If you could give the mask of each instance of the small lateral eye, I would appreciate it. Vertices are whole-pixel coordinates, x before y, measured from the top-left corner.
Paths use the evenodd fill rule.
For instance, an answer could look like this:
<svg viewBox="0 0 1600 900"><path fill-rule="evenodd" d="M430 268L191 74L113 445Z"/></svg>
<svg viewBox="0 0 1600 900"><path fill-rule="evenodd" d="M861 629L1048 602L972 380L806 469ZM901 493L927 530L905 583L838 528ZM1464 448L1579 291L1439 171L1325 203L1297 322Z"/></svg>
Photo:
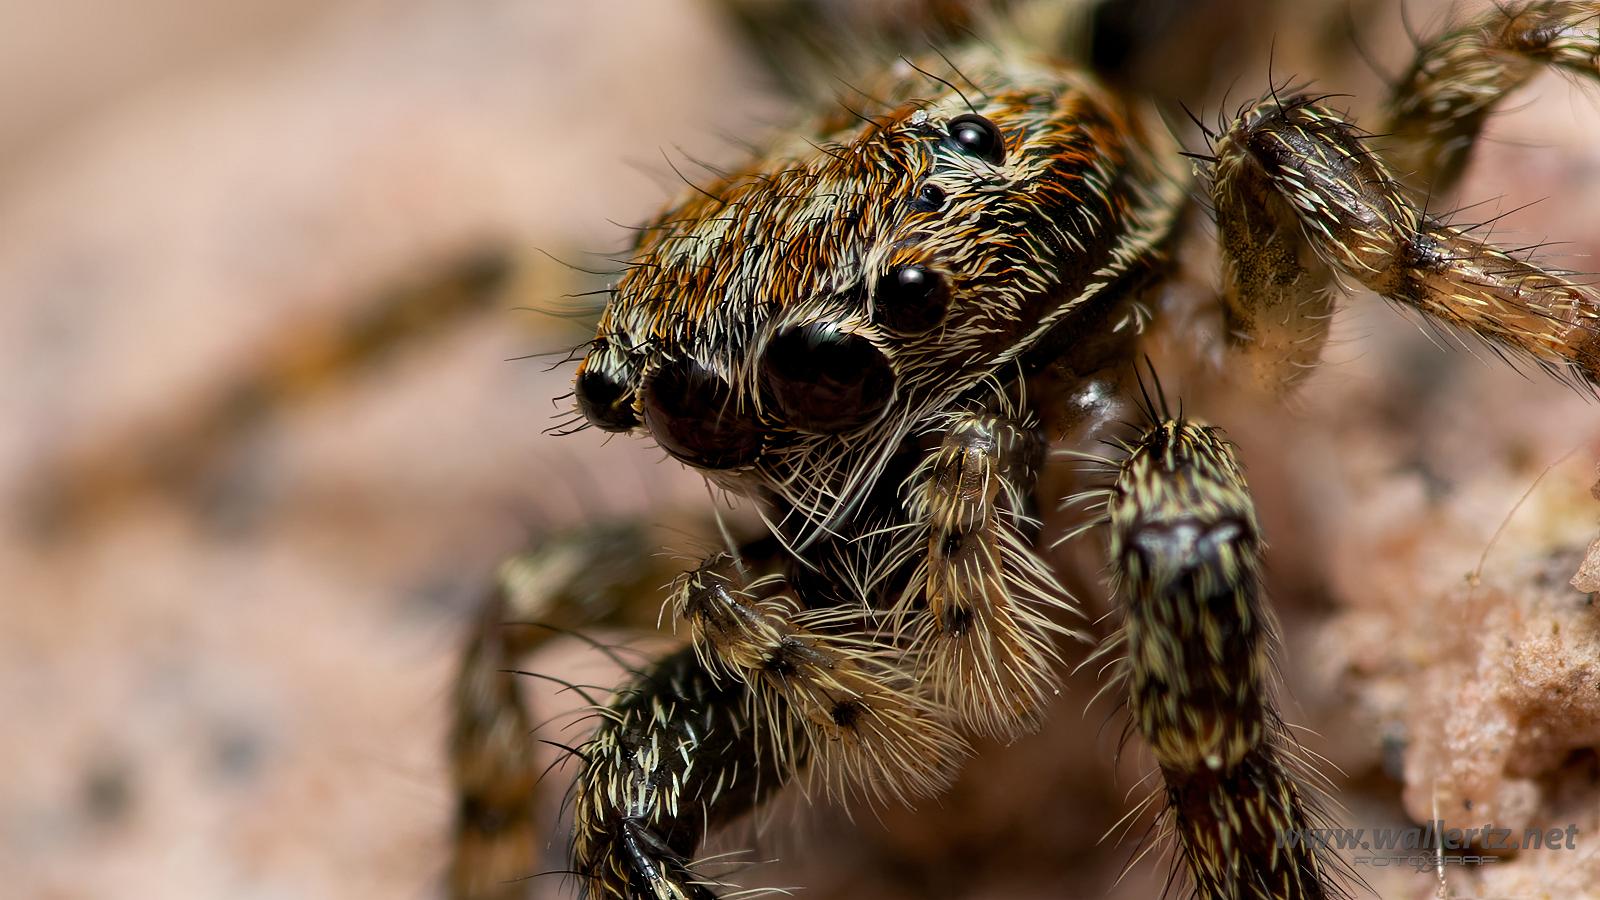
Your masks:
<svg viewBox="0 0 1600 900"><path fill-rule="evenodd" d="M936 184L926 183L919 190L917 194L909 203L912 208L921 212L935 212L942 208L946 200L946 195L943 189Z"/></svg>
<svg viewBox="0 0 1600 900"><path fill-rule="evenodd" d="M1004 162L1006 152L1003 137L998 127L989 119L975 114L964 114L951 120L948 126L949 142L963 154L975 157L997 166Z"/></svg>
<svg viewBox="0 0 1600 900"><path fill-rule="evenodd" d="M631 387L612 374L595 367L586 366L576 379L574 388L578 407L587 420L604 431L613 432L626 432L639 424L632 406L633 398Z"/></svg>
<svg viewBox="0 0 1600 900"><path fill-rule="evenodd" d="M627 432L639 424L634 408L635 396L628 362L603 336L593 342L574 381L574 393L579 412L593 425L607 432Z"/></svg>
<svg viewBox="0 0 1600 900"><path fill-rule="evenodd" d="M922 265L910 264L894 267L882 275L875 286L873 304L873 319L889 329L904 334L915 334L927 331L941 323L946 315L950 298L949 282L939 273Z"/></svg>

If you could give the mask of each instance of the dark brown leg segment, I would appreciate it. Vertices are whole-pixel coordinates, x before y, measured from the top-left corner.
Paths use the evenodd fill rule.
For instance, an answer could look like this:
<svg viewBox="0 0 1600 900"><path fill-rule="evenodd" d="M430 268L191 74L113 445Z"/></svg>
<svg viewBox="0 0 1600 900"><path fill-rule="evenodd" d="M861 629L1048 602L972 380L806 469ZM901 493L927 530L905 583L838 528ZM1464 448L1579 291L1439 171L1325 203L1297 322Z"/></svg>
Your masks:
<svg viewBox="0 0 1600 900"><path fill-rule="evenodd" d="M693 856L708 831L750 810L785 781L795 760L784 760L754 723L744 683L710 672L694 649L686 646L637 676L601 713L601 723L594 736L580 748L583 765L575 790L572 860L585 897L624 900L715 900L721 883L697 871Z"/></svg>

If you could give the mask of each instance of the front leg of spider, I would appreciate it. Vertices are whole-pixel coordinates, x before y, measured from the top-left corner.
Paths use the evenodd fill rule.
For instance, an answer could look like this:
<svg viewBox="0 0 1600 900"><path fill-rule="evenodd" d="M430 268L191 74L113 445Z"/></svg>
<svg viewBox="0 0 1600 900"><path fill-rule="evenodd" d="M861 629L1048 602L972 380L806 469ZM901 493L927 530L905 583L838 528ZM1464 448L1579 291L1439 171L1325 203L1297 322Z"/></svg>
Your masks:
<svg viewBox="0 0 1600 900"><path fill-rule="evenodd" d="M647 897L695 897L715 882L693 858L704 829L747 812L782 785L795 780L809 794L904 804L946 789L968 749L956 726L1008 739L1031 728L1055 682L1054 635L1067 632L1048 614L1055 608L1071 609L1068 598L1034 548L1038 528L1026 513L1044 450L1037 429L999 415L965 414L954 417L925 461L906 481L908 525L897 530L903 548L885 555L914 569L900 605L885 615L862 603L808 606L793 583L777 575L757 576L735 557L718 553L679 581L670 604L675 617L687 625L693 644L634 681L604 713L595 737L583 748L584 768L577 787L575 866L597 896L623 896L644 885Z"/></svg>
<svg viewBox="0 0 1600 900"><path fill-rule="evenodd" d="M1053 686L1059 662L1054 637L1074 635L1055 621L1050 611L1073 611L1071 599L1036 551L1037 523L1029 517L1029 503L1042 462L1044 443L1036 428L1024 422L992 414L964 414L951 423L938 448L909 481L908 517L925 556L902 605L925 682L936 701L956 712L966 728L1006 741L1032 729Z"/></svg>
<svg viewBox="0 0 1600 900"><path fill-rule="evenodd" d="M761 746L763 736L750 726L751 711L741 685L710 673L692 648L684 648L641 672L600 713L600 726L578 750L582 765L575 787L572 866L586 897L667 900L713 900L718 881L698 871L692 860L705 832L741 815L784 781L778 758Z"/></svg>
<svg viewBox="0 0 1600 900"><path fill-rule="evenodd" d="M808 610L781 577L751 578L740 560L718 553L679 581L670 604L676 617L688 626L693 643L633 680L603 713L595 736L582 748L583 768L576 787L574 865L592 897L709 898L725 884L693 858L706 831L747 813L784 784L797 780L806 792L904 803L947 788L967 747L942 714L898 665L899 653L873 637L865 609Z"/></svg>
<svg viewBox="0 0 1600 900"><path fill-rule="evenodd" d="M1124 623L1106 652L1119 649L1132 722L1155 755L1164 780L1169 823L1198 895L1206 900L1318 900L1340 894L1332 878L1335 867L1315 841L1295 840L1320 821L1311 789L1297 773L1293 742L1270 704L1268 680L1274 627L1261 591L1261 542L1253 504L1234 453L1215 428L1164 415L1128 444L1107 498L1111 572Z"/></svg>

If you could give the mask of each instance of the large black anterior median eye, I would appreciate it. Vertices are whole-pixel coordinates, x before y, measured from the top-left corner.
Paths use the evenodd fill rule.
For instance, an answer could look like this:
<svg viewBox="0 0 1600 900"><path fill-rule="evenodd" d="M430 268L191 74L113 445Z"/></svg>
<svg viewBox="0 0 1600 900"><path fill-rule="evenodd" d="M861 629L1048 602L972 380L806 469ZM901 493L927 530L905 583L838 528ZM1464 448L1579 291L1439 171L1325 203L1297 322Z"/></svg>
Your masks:
<svg viewBox="0 0 1600 900"><path fill-rule="evenodd" d="M997 166L1004 162L1006 150L1003 137L998 127L987 118L974 114L965 114L952 119L948 126L949 140L960 152L986 161Z"/></svg>
<svg viewBox="0 0 1600 900"><path fill-rule="evenodd" d="M769 342L761 360L761 377L767 392L786 421L802 430L830 434L849 430L876 419L887 405L894 391L894 373L883 353L864 337L840 331L833 323L818 322L781 329Z"/></svg>
<svg viewBox="0 0 1600 900"><path fill-rule="evenodd" d="M597 367L586 367L577 377L574 387L578 406L583 415L595 426L609 432L625 432L639 424L632 405L632 397L627 384Z"/></svg>
<svg viewBox="0 0 1600 900"><path fill-rule="evenodd" d="M950 288L947 280L939 273L920 265L913 264L894 267L881 276L875 286L873 297L873 319L890 329L903 334L917 334L935 327L944 320L950 299Z"/></svg>
<svg viewBox="0 0 1600 900"><path fill-rule="evenodd" d="M660 446L672 455L695 466L714 469L732 468L752 462L760 455L761 439L755 423L740 415L729 386L714 373L692 360L670 360L648 376L641 392L645 423Z"/></svg>

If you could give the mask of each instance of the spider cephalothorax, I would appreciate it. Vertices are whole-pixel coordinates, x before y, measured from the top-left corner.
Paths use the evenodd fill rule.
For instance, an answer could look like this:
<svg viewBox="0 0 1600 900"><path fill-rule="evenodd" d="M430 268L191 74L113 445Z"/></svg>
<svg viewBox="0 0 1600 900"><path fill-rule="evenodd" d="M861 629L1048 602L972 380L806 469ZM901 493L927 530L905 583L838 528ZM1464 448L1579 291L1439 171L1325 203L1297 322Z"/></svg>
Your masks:
<svg viewBox="0 0 1600 900"><path fill-rule="evenodd" d="M820 525L867 492L890 451L918 424L1024 357L1074 314L1129 278L1149 274L1158 242L1171 231L1186 186L1170 137L1151 114L1075 72L1020 53L975 45L956 56L901 60L890 77L861 89L864 110L835 111L783 144L721 182L693 189L643 231L577 378L577 403L591 422L610 431L644 427L668 453L703 469L745 473Z"/></svg>

